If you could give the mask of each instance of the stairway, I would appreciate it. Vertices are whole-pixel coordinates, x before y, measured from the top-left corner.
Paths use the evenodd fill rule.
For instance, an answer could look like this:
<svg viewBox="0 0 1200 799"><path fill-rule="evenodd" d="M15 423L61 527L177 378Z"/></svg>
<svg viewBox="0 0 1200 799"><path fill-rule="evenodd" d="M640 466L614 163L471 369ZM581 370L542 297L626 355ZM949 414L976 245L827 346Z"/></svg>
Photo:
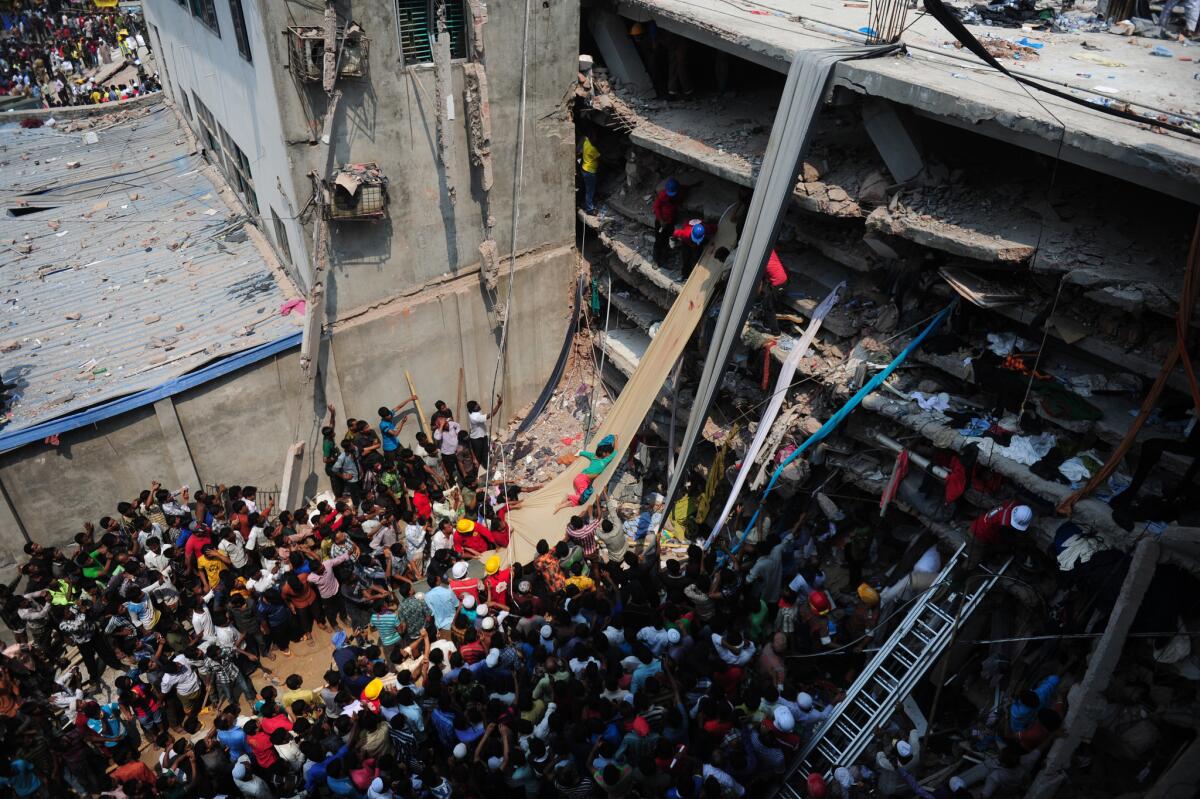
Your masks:
<svg viewBox="0 0 1200 799"><path fill-rule="evenodd" d="M795 762L790 765L778 794L783 799L805 799L805 780L815 771L829 779L835 767L853 764L871 742L877 732L891 717L948 647L955 632L978 606L1009 565L1007 561L998 570L972 576L966 583L967 593L951 588L949 577L954 570L967 562L965 544L950 557L932 587L914 601L901 622L861 673L833 714L818 728Z"/></svg>

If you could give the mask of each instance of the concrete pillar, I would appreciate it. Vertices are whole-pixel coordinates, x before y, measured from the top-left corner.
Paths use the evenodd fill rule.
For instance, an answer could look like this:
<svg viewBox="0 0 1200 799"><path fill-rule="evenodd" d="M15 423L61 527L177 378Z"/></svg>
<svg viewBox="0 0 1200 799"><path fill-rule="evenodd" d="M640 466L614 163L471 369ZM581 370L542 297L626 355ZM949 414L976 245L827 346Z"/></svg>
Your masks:
<svg viewBox="0 0 1200 799"><path fill-rule="evenodd" d="M1044 766L1026 794L1026 799L1050 799L1065 782L1073 754L1081 743L1091 740L1098 726L1095 700L1103 694L1118 662L1129 631L1156 570L1159 553L1159 543L1150 539L1142 539L1135 549L1129 569L1103 635L1098 640L1088 662L1088 668L1081 682L1071 688L1068 711L1063 724L1065 735L1055 741L1047 755Z"/></svg>
<svg viewBox="0 0 1200 799"><path fill-rule="evenodd" d="M864 101L862 112L864 127L879 152L892 176L899 182L905 182L917 176L924 168L923 159L910 122L901 108L886 100L869 98Z"/></svg>
<svg viewBox="0 0 1200 799"><path fill-rule="evenodd" d="M176 476L182 484L188 485L193 493L204 488L195 466L183 431L179 422L172 398L168 397L154 403L155 411L165 441L167 453L172 463Z"/></svg>
<svg viewBox="0 0 1200 799"><path fill-rule="evenodd" d="M589 28L610 73L620 84L633 90L639 94L653 95L654 91L653 83L643 64L635 46L629 36L623 20L616 14L610 11L592 8L588 16Z"/></svg>
<svg viewBox="0 0 1200 799"><path fill-rule="evenodd" d="M279 504L279 510L291 510L302 499L304 494L303 487L306 475L303 461L306 444L302 441L293 444L288 450L285 459L282 478L280 483L281 489Z"/></svg>
<svg viewBox="0 0 1200 799"><path fill-rule="evenodd" d="M24 556L23 549L25 543L30 540L27 532L9 498L7 491L0 481L0 582L11 582L17 575L17 565Z"/></svg>

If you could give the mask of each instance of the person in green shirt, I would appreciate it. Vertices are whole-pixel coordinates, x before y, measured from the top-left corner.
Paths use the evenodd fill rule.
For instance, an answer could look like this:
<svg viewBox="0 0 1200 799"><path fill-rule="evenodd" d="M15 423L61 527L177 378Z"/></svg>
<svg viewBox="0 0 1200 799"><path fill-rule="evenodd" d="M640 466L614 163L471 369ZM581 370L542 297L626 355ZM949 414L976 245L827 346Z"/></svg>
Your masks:
<svg viewBox="0 0 1200 799"><path fill-rule="evenodd" d="M567 507L579 506L588 500L592 494L591 487L593 480L604 472L615 456L616 438L612 435L606 435L600 441L594 452L584 450L579 452L576 457L585 459L589 462L573 480L574 494L568 495L555 509L556 513Z"/></svg>

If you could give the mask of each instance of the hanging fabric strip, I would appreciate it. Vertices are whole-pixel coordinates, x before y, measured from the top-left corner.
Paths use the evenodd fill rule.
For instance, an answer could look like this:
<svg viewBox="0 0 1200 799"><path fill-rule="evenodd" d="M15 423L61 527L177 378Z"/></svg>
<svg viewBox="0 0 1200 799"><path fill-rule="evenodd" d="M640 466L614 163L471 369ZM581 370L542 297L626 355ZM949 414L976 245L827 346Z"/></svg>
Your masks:
<svg viewBox="0 0 1200 799"><path fill-rule="evenodd" d="M899 486L907 474L909 461L909 452L905 449L897 454L889 480L885 487L880 500L880 518L884 516L888 507L898 492Z"/></svg>
<svg viewBox="0 0 1200 799"><path fill-rule="evenodd" d="M803 155L808 148L814 127L813 122L825 98L830 76L838 62L875 56L896 51L896 44L877 47L850 46L798 51L794 55L750 202L745 214L737 247L730 258L733 262L708 352L678 456L678 466L666 494L668 504L672 501L687 469L690 452L698 438L722 382L732 347L739 340L764 268L773 249L780 223L793 195Z"/></svg>
<svg viewBox="0 0 1200 799"><path fill-rule="evenodd" d="M957 303L957 299L936 315L930 322L896 357L890 364L872 378L814 434L808 438L777 467L766 487L759 505L736 544L731 548L731 552L737 551L753 528L769 494L788 465L806 451L829 435L862 401L867 396L876 390L915 349L935 330L941 325Z"/></svg>
<svg viewBox="0 0 1200 799"><path fill-rule="evenodd" d="M740 468L729 496L712 532L703 545L706 550L721 532L756 461L760 451L771 431L774 422L782 406L800 360L807 355L812 343L826 316L837 302L839 293L845 286L844 282L837 285L815 310L801 339L794 347L783 364L772 396L758 424L755 436L743 457Z"/></svg>

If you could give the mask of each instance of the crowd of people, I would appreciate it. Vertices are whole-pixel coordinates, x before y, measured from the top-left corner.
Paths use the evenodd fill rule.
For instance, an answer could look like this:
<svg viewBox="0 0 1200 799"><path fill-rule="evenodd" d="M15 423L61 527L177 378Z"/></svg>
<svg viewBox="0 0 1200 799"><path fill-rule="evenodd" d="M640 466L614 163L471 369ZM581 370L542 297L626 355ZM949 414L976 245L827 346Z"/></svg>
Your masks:
<svg viewBox="0 0 1200 799"><path fill-rule="evenodd" d="M508 562L508 512L521 502L522 488L490 485L478 478L491 453L487 419L500 405L487 410L472 401L465 430L442 402L412 448L400 441L403 404L379 409L376 424L348 418L341 430L331 406L322 452L332 491L298 509L281 509L252 486L220 486L214 491L168 490L157 482L81 527L67 547L30 544L16 584L0 586L0 616L16 639L0 656L0 795L150 797L538 797L654 797L712 799L758 795L775 784L840 697L839 682L866 658L862 652L894 599L875 590L870 533L854 532L844 544L853 580L826 580L824 523L785 516L733 554L685 542L662 564L652 536L615 525L603 495L583 506L588 480L576 484L560 529L546 531L531 562ZM915 730L896 728L866 766L806 777L808 796L932 795L913 780L921 742ZM1016 698L992 765L975 776L984 797L1004 796L1010 777L1043 748L1056 728L1056 679ZM592 465L621 457L610 439L580 455ZM955 777L937 796L972 796L962 777ZM307 678L294 667L306 656L320 661ZM933 546L912 569L937 569Z"/></svg>
<svg viewBox="0 0 1200 799"><path fill-rule="evenodd" d="M36 3L23 0L0 12L0 90L5 96L30 98L44 108L117 102L160 90L157 75L148 73L138 58L138 49L147 45L140 14L119 9L82 8L58 3ZM101 68L114 63L128 63L136 66L136 75L106 82L98 79Z"/></svg>

